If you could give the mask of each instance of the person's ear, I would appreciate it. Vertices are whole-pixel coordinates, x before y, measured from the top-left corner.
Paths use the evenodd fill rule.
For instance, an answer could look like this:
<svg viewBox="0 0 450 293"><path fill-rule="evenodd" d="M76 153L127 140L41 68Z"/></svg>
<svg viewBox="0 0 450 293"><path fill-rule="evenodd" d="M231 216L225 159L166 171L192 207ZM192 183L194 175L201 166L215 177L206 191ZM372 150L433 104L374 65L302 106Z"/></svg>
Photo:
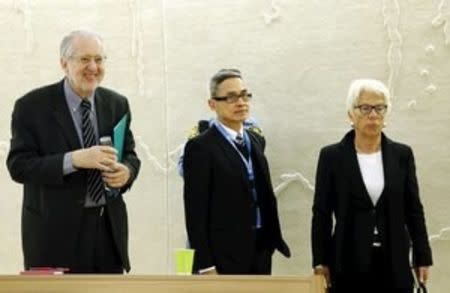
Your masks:
<svg viewBox="0 0 450 293"><path fill-rule="evenodd" d="M216 109L216 104L214 100L212 99L208 99L208 104L211 110L215 111Z"/></svg>
<svg viewBox="0 0 450 293"><path fill-rule="evenodd" d="M67 72L68 60L65 58L60 58L60 63L61 67L66 74Z"/></svg>
<svg viewBox="0 0 450 293"><path fill-rule="evenodd" d="M350 125L353 129L354 125L354 113L350 111L347 112L348 116L348 117L350 121Z"/></svg>

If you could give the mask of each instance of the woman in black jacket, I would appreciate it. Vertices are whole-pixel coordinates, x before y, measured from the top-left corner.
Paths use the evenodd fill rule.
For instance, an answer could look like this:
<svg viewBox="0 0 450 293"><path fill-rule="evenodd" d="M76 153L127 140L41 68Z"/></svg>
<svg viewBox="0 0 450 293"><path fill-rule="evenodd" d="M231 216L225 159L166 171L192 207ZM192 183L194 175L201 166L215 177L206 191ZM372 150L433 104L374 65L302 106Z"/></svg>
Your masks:
<svg viewBox="0 0 450 293"><path fill-rule="evenodd" d="M409 255L412 246L413 264L417 277L422 282L426 282L432 262L431 250L429 245L423 209L419 196L413 153L409 146L395 142L386 137L383 132L385 117L391 109L390 94L385 85L379 81L370 79L358 79L351 84L347 100L347 112L353 129L347 133L340 142L325 147L321 150L317 169L312 224L312 241L313 263L315 273L324 275L332 292L412 292L413 280Z"/></svg>

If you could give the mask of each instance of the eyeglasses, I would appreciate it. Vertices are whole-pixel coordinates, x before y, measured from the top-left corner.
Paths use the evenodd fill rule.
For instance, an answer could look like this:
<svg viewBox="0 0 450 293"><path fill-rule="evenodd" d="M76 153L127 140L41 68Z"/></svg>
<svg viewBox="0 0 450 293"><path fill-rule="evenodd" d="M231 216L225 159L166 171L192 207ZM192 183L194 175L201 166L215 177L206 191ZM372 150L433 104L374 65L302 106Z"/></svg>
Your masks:
<svg viewBox="0 0 450 293"><path fill-rule="evenodd" d="M107 58L106 56L91 56L85 55L87 56L70 56L69 58L74 60L80 64L85 65L87 65L91 63L91 61L93 61L98 65L103 65L105 62Z"/></svg>
<svg viewBox="0 0 450 293"><path fill-rule="evenodd" d="M373 105L363 104L362 105L354 106L355 109L359 109L359 110L362 114L367 116L368 115L374 110L378 115L382 115L386 114L387 110L387 105L381 104L377 105Z"/></svg>
<svg viewBox="0 0 450 293"><path fill-rule="evenodd" d="M240 99L238 98L242 98L243 101L246 102L250 101L252 98L252 93L244 92L239 93L241 94L237 94L231 93L226 96L218 96L210 97L213 99L217 101L225 101L228 103L235 103Z"/></svg>

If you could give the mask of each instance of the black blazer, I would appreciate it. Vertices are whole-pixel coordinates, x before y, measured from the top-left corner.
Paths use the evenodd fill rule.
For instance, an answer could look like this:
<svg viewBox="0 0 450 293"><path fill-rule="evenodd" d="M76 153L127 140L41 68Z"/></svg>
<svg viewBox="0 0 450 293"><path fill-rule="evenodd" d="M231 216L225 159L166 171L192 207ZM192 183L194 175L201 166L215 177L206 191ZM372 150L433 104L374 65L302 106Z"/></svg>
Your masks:
<svg viewBox="0 0 450 293"><path fill-rule="evenodd" d="M64 96L63 81L34 90L16 101L12 117L11 129L12 133L11 146L7 160L7 166L13 180L24 185L22 212L22 240L25 269L36 266L65 267L71 268L76 257L74 253L87 189L86 171L79 171L63 176L63 157L65 153L81 148L75 127ZM113 128L123 115L130 112L126 98L112 91L99 87L96 91L95 98L99 136L112 136ZM113 233L125 270L129 271L127 213L124 201L121 194L114 199L108 198L107 202ZM135 142L128 126L124 145L123 162L129 167L132 177L128 185L121 189L121 193L129 189L140 168L140 162L134 151Z"/></svg>
<svg viewBox="0 0 450 293"><path fill-rule="evenodd" d="M354 131L350 131L341 142L323 148L320 153L316 176L316 184L313 208L312 229L312 249L314 266L321 264L329 266L334 273L350 274L354 272L367 272L370 262L374 227L376 223L382 236L383 246L386 250L394 283L398 287L412 287L413 281L409 259L410 246L413 247L414 266L428 266L432 264L432 257L425 223L423 207L420 201L413 154L409 146L392 141L383 134L381 144L385 186L376 208L372 203L365 187L359 167L354 146ZM333 215L335 219L334 231L332 234L333 222Z"/></svg>
<svg viewBox="0 0 450 293"><path fill-rule="evenodd" d="M254 221L256 213L256 207L252 197L246 169L238 153L223 136L215 126L187 142L184 157L184 191L185 217L188 236L191 246L195 249L194 266L194 271L204 268L215 266L220 273L244 273L249 270L250 264L255 248L255 238ZM252 149L252 158L256 169L261 171L256 174L256 181L263 225L268 237L268 246L277 249L286 256L290 255L289 249L282 237L280 229L276 200L271 183L267 161L263 153L265 145L263 137L246 130L250 138Z"/></svg>

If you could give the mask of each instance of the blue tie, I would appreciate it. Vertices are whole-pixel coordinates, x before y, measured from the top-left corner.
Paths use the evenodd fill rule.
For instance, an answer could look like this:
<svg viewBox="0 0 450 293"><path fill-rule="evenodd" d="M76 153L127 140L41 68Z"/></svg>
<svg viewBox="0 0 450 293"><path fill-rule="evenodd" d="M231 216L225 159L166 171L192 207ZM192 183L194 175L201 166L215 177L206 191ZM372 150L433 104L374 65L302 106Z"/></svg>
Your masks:
<svg viewBox="0 0 450 293"><path fill-rule="evenodd" d="M81 104L82 116L82 132L83 138L84 148L88 148L97 144L96 141L94 130L90 117L91 107L91 103L87 100L82 100ZM87 180L87 190L88 194L93 201L97 204L102 197L104 193L104 183L100 171L95 169L88 169L87 172L88 179Z"/></svg>

